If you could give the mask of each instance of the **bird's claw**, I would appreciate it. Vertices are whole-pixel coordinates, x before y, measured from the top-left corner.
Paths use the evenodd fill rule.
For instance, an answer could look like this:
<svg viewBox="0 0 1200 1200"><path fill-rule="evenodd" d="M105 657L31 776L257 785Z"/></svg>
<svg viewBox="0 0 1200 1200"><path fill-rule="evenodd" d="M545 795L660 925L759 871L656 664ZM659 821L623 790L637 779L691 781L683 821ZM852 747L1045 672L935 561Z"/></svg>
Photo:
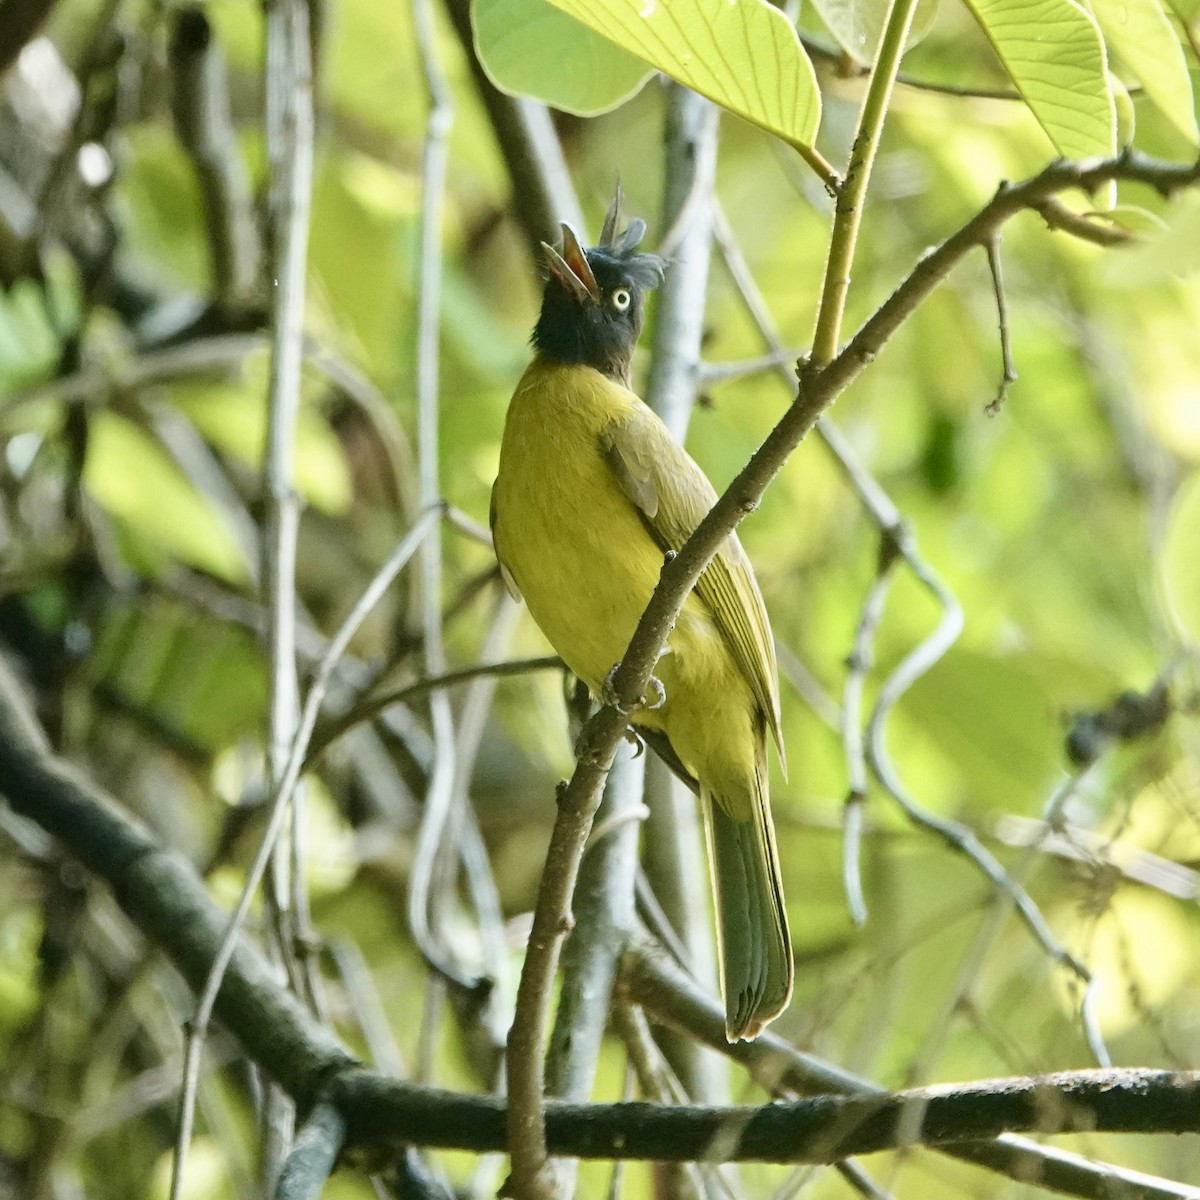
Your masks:
<svg viewBox="0 0 1200 1200"><path fill-rule="evenodd" d="M624 717L630 716L633 710L627 708L619 698L615 685L615 678L621 663L616 663L605 678L601 688L600 699L602 703L615 709Z"/></svg>
<svg viewBox="0 0 1200 1200"><path fill-rule="evenodd" d="M621 701L615 686L615 676L621 664L617 664L608 673L601 688L600 698L603 703L616 709L620 715L627 718L640 710L656 711L662 708L667 698L664 684L655 676L651 675L648 681L647 690L631 708Z"/></svg>

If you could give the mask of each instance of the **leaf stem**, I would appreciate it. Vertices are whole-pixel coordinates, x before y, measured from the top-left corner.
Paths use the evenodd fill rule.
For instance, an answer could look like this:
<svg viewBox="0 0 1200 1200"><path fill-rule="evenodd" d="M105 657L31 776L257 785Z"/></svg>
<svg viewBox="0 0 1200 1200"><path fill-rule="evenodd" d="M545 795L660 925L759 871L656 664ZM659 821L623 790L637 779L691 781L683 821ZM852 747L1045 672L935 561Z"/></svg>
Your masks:
<svg viewBox="0 0 1200 1200"><path fill-rule="evenodd" d="M854 254L861 222L862 210L884 122L917 0L893 0L885 24L876 61L861 112L845 177L836 193L835 213L821 298L814 332L811 364L819 369L833 359L837 352Z"/></svg>

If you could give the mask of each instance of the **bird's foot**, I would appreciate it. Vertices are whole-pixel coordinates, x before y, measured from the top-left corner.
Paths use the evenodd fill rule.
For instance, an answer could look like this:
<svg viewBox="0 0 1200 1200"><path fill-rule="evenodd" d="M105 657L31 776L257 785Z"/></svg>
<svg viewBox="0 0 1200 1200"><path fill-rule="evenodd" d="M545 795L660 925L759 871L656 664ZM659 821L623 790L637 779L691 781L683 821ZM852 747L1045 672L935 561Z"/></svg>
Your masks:
<svg viewBox="0 0 1200 1200"><path fill-rule="evenodd" d="M625 705L616 691L615 678L620 666L619 662L608 672L601 689L600 699L603 703L614 708L625 718L640 710L656 711L662 708L667 699L665 687L660 679L653 675L649 677L646 691L632 707Z"/></svg>

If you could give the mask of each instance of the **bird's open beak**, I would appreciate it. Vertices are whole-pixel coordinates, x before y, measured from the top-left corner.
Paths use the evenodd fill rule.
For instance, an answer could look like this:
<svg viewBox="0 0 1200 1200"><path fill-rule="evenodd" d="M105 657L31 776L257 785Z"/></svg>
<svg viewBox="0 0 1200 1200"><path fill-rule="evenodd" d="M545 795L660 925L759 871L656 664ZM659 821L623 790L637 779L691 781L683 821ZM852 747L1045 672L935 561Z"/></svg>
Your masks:
<svg viewBox="0 0 1200 1200"><path fill-rule="evenodd" d="M564 222L562 226L563 240L563 253L561 254L544 241L542 245L550 270L560 283L572 293L580 303L600 303L599 289L585 254L572 230Z"/></svg>

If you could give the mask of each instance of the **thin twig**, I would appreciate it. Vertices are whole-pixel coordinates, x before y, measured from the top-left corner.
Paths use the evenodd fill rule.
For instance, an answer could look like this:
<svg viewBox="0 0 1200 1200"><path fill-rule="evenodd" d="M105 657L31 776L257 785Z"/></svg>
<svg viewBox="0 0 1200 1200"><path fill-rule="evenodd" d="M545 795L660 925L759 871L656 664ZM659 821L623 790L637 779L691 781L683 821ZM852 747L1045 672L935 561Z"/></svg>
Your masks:
<svg viewBox="0 0 1200 1200"><path fill-rule="evenodd" d="M1002 361L1002 375L996 394L986 407L985 412L990 416L998 415L1007 398L1010 387L1018 378L1013 358L1008 316L1007 298L1003 280L1002 265L999 249L1000 237L998 233L986 241L985 246L996 302L998 329Z"/></svg>
<svg viewBox="0 0 1200 1200"><path fill-rule="evenodd" d="M267 748L267 778L276 816L280 819L290 810L283 789L284 764L297 727L298 696L295 641L295 561L299 511L291 476L295 424L299 408L306 267L312 180L313 121L308 10L299 0L279 0L268 7L265 64L267 146L271 184L268 202L272 233L272 272L277 282L271 305L271 365L268 391L267 451L263 470L267 509L262 575L266 594L270 689ZM203 1045L216 993L257 885L248 880L238 912L227 932L219 969L215 966L186 1037L184 1089L170 1192L170 1200L180 1200L190 1139ZM265 838L259 856L264 868L274 849L275 835Z"/></svg>
<svg viewBox="0 0 1200 1200"><path fill-rule="evenodd" d="M172 113L177 134L192 161L199 183L213 276L213 299L224 312L234 316L259 300L261 249L247 172L239 150L231 116L225 59L208 18L202 9L191 5L176 13L170 47L172 74Z"/></svg>
<svg viewBox="0 0 1200 1200"><path fill-rule="evenodd" d="M702 363L699 370L699 381L702 386L727 382L780 367L787 367L796 362L803 352L797 349L783 348L754 358L717 363Z"/></svg>
<svg viewBox="0 0 1200 1200"><path fill-rule="evenodd" d="M484 973L476 980L460 962L454 966L456 980L467 980L479 1002L471 1007L479 1027L485 1031L498 1049L503 1044L508 1015L501 1009L497 988L508 960L501 904L493 873L469 798L471 778L491 710L497 682L496 673L479 673L471 682L460 711L454 751L455 776L444 828L426 843L436 848L440 872L428 871L429 882L438 873L438 897L417 898L428 911L434 898L443 904L454 897L460 862L475 911ZM501 588L480 653L489 661L506 653L520 615L520 606ZM412 876L426 875L424 865L413 859Z"/></svg>
<svg viewBox="0 0 1200 1200"><path fill-rule="evenodd" d="M363 595L330 642L307 697L304 710L272 806L270 818L239 899L200 992L196 1013L185 1034L185 1098L190 1085L193 1097L199 1075L204 1038L225 976L238 945L243 925L289 811L289 801L304 760L304 752L329 681L344 650L378 599L417 549L426 532L441 514L438 508L424 512ZM186 1132L190 1135L194 1098L190 1114L185 1106ZM180 1146L184 1146L185 1120L181 1118ZM177 1163L184 1157L177 1148ZM176 1166L176 1177L181 1176L181 1167Z"/></svg>
<svg viewBox="0 0 1200 1200"><path fill-rule="evenodd" d="M943 657L962 631L963 613L958 601L928 565L922 565L921 579L940 601L944 612L935 630L903 659L881 688L867 726L868 760L876 777L910 820L942 838L947 844L973 861L989 880L1008 895L1039 944L1056 963L1072 972L1088 988L1091 983L1090 971L1061 944L1028 894L1004 869L972 831L959 823L931 814L915 802L893 764L886 746L886 727L892 709L913 684ZM1089 1043L1100 1065L1111 1065L1104 1044L1087 1008L1080 1009Z"/></svg>
<svg viewBox="0 0 1200 1200"><path fill-rule="evenodd" d="M1135 234L1112 221L1111 213L1077 213L1055 198L1048 198L1035 207L1050 229L1065 232L1082 240L1108 248L1127 244L1135 239Z"/></svg>
<svg viewBox="0 0 1200 1200"><path fill-rule="evenodd" d="M862 888L860 858L863 811L867 797L867 772L862 723L862 701L865 682L873 662L872 649L894 575L892 570L898 555L883 548L896 545L889 533L884 533L876 578L867 593L854 637L843 695L842 737L845 750L849 787L843 811L842 869L844 889L850 914L856 924L865 925L868 915Z"/></svg>
<svg viewBox="0 0 1200 1200"><path fill-rule="evenodd" d="M309 748L306 767L310 767L328 747L353 729L378 717L392 707L419 699L438 690L450 688L480 677L509 677L547 670L566 670L565 664L556 655L481 664L446 672L438 676L422 678L400 688L360 700L351 708L326 725L317 728Z"/></svg>
<svg viewBox="0 0 1200 1200"><path fill-rule="evenodd" d="M429 104L422 155L419 275L416 316L416 397L418 432L418 471L423 505L440 499L439 463L439 327L442 224L450 134L454 119L452 96L441 66L435 38L431 0L412 0L411 10L421 71ZM431 934L428 907L430 873L452 801L455 775L455 742L453 717L447 693L441 688L430 693L430 713L435 751L413 860L423 868L411 873L407 916L414 940L431 966L456 979L453 965L442 961ZM424 673L433 678L446 672L442 628L442 550L440 533L423 547L421 570Z"/></svg>
<svg viewBox="0 0 1200 1200"><path fill-rule="evenodd" d="M685 440L696 397L701 363L711 259L720 115L716 105L675 83L668 84L664 141L664 190L661 225L669 231L664 240L673 258L659 293L646 398L680 443ZM701 813L696 799L661 761L654 757L646 766L646 799L650 814L643 843L644 869L655 897L662 903L666 921L686 948L689 966L715 984L717 973L708 870ZM727 1066L717 1057L669 1031L661 1044L668 1060L687 1093L699 1102L720 1103L729 1099ZM687 1189L695 1180L672 1170L664 1182L668 1196L675 1184Z"/></svg>

